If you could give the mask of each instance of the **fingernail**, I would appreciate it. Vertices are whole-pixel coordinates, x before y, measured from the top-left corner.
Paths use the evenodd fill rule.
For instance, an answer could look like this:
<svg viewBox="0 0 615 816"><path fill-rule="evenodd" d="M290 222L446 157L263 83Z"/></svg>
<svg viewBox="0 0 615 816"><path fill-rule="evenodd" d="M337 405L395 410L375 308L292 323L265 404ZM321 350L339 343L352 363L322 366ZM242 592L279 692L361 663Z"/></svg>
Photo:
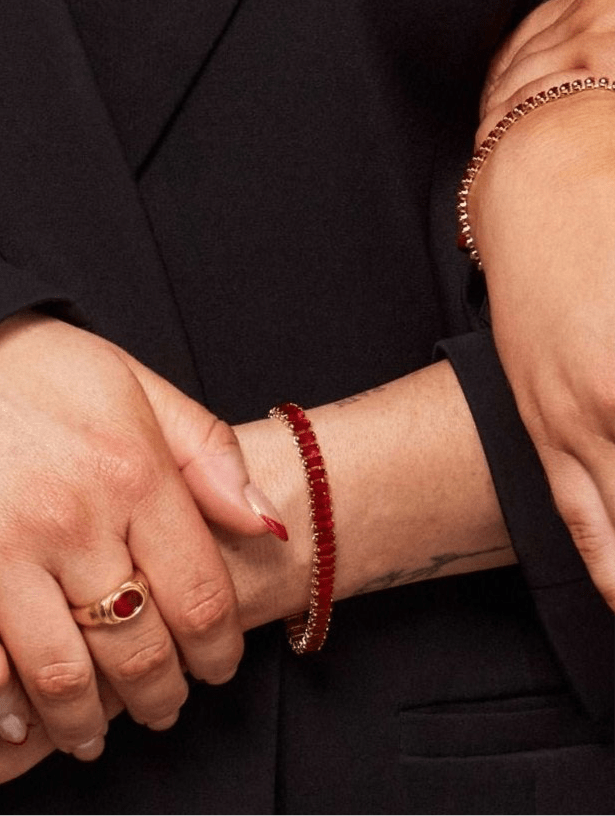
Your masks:
<svg viewBox="0 0 615 816"><path fill-rule="evenodd" d="M288 533L285 526L280 519L278 512L270 500L256 487L253 484L249 483L244 489L244 494L254 513L259 516L267 527L276 537L285 542L288 541Z"/></svg>
<svg viewBox="0 0 615 816"><path fill-rule="evenodd" d="M104 748L105 741L103 736L99 735L92 739L78 746L72 752L76 758L82 761L92 761L98 758L102 752Z"/></svg>
<svg viewBox="0 0 615 816"><path fill-rule="evenodd" d="M160 731L165 730L173 726L177 721L179 717L179 712L175 712L174 714L168 716L157 721L148 723L147 726L152 730L156 731Z"/></svg>
<svg viewBox="0 0 615 816"><path fill-rule="evenodd" d="M6 741L16 745L22 744L27 740L28 734L28 727L25 721L15 714L9 714L0 719L0 736Z"/></svg>

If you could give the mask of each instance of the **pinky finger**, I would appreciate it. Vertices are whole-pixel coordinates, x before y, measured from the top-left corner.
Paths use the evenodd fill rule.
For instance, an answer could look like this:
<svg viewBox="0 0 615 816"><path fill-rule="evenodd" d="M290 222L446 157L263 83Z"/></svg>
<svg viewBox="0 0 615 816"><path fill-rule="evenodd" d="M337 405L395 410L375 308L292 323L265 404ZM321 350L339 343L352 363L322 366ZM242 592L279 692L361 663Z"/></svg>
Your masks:
<svg viewBox="0 0 615 816"><path fill-rule="evenodd" d="M14 745L21 745L27 740L29 725L32 721L32 713L28 700L14 671L10 664L5 649L0 645L0 739Z"/></svg>
<svg viewBox="0 0 615 816"><path fill-rule="evenodd" d="M615 492L609 487L605 487L580 461L571 459L566 467L554 477L548 475L556 505L596 588L613 611L615 611L615 530L612 512L615 507ZM548 463L545 468L549 475Z"/></svg>

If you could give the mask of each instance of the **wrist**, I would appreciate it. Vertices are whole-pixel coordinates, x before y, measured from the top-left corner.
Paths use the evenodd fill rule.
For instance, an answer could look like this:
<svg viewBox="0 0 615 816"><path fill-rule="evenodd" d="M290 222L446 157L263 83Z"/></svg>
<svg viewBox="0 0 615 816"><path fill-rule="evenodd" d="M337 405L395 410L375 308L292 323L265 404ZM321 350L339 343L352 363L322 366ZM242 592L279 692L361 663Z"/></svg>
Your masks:
<svg viewBox="0 0 615 816"><path fill-rule="evenodd" d="M258 538L245 539L220 532L222 552L232 575L238 597L242 626L246 630L304 609L309 606L311 568L313 547L305 479L291 435L281 423L266 419L234 427L250 478L274 503L289 533L289 542L280 542L269 534Z"/></svg>
<svg viewBox="0 0 615 816"><path fill-rule="evenodd" d="M326 464L333 505L337 544L335 600L433 577L506 565L514 560L484 457L468 409L449 364L441 363L350 399L308 410ZM313 544L305 476L291 435L281 422L266 419L235 428L252 481L273 499L289 532L289 540L285 545L269 536L247 540L222 538L223 552L237 590L243 627L249 628L308 608L312 574Z"/></svg>
<svg viewBox="0 0 615 816"><path fill-rule="evenodd" d="M579 257L590 243L586 229L592 233L610 231L611 215L610 206L615 188L615 93L607 90L591 90L559 99L527 114L510 127L497 143L476 176L468 198L468 212L474 240L488 280L529 269L533 275L546 263L562 265L573 263L578 270Z"/></svg>

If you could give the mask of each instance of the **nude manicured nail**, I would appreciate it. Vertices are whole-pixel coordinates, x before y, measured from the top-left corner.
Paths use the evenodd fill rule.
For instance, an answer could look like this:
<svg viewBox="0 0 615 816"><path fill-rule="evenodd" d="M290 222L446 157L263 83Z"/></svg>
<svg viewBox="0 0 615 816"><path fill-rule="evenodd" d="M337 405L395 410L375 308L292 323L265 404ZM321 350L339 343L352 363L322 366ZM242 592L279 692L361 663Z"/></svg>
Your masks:
<svg viewBox="0 0 615 816"><path fill-rule="evenodd" d="M279 518L279 514L271 501L256 487L250 483L244 488L244 494L254 513L259 516L270 532L284 542L288 541L288 533L285 526Z"/></svg>
<svg viewBox="0 0 615 816"><path fill-rule="evenodd" d="M78 759L82 761L92 761L98 758L103 751L105 742L104 737L99 735L75 748L72 753Z"/></svg>
<svg viewBox="0 0 615 816"><path fill-rule="evenodd" d="M8 714L0 719L0 737L6 741L16 745L22 744L26 741L28 734L28 727L25 721L15 714Z"/></svg>

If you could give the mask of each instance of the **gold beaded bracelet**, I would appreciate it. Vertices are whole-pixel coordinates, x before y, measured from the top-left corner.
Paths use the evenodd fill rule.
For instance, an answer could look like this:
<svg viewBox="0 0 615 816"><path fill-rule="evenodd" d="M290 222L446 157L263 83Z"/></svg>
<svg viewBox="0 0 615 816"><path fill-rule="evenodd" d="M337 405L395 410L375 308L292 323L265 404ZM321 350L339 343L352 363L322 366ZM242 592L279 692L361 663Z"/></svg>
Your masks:
<svg viewBox="0 0 615 816"><path fill-rule="evenodd" d="M468 211L468 198L474 181L487 159L503 136L515 123L533 111L545 105L580 92L591 90L615 91L615 83L604 77L597 80L591 77L581 80L568 82L531 96L507 113L496 125L481 144L467 166L457 194L458 230L457 244L459 248L469 253L470 257L479 270L483 269L471 230Z"/></svg>
<svg viewBox="0 0 615 816"><path fill-rule="evenodd" d="M320 449L310 421L303 410L294 403L285 403L270 410L269 417L281 420L291 431L300 455L308 488L313 547L311 590L309 609L285 618L287 636L294 653L299 654L320 651L327 637L331 615L335 567L336 544L331 500L328 479Z"/></svg>

